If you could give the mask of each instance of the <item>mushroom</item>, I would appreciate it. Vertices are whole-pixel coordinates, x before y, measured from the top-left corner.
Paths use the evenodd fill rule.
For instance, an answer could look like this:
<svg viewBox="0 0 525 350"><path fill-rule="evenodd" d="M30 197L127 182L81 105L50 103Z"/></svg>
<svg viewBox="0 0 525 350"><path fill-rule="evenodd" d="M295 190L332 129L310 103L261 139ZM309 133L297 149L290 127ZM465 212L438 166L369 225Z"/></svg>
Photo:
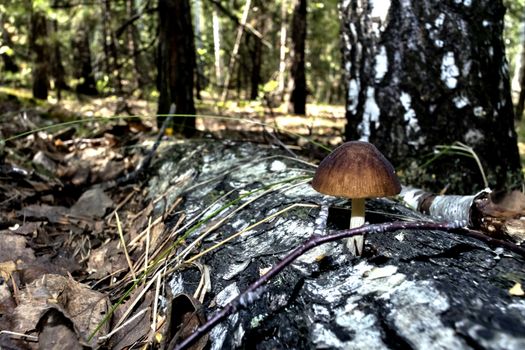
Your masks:
<svg viewBox="0 0 525 350"><path fill-rule="evenodd" d="M368 142L356 141L352 141L342 144L320 162L313 179L312 186L319 193L351 199L351 212L350 229L362 226L365 222L365 199L372 197L381 197L397 195L401 190L401 186L392 165L375 146ZM364 236L355 236L348 239L346 243L349 250L353 255L362 255L364 243Z"/></svg>

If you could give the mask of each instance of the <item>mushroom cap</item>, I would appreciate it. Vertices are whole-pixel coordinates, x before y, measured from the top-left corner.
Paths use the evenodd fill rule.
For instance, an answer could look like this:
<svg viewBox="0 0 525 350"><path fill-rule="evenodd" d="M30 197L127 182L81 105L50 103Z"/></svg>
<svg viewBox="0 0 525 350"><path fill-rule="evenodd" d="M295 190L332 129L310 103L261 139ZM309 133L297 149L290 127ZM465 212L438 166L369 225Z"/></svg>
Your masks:
<svg viewBox="0 0 525 350"><path fill-rule="evenodd" d="M325 158L321 162L318 167L313 179L312 186L318 192L329 195L350 198L361 198L390 196L398 194L401 190L401 186L394 169L392 165L375 146L368 142L356 141L351 141L343 144L337 148Z"/></svg>

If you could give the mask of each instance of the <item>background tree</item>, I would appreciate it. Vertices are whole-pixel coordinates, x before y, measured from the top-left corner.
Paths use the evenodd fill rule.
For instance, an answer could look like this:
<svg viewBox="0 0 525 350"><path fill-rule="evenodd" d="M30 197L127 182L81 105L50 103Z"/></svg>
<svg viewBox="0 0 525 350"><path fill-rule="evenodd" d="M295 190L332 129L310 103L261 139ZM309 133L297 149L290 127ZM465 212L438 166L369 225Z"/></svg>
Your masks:
<svg viewBox="0 0 525 350"><path fill-rule="evenodd" d="M261 72L262 68L263 57L267 57L265 52L262 40L254 35L246 35L247 46L249 46L249 54L251 65L249 100L257 100L259 93L259 86L262 82ZM263 37L266 35L268 22L268 13L267 2L260 0L255 0L253 11L255 14L252 21L252 25Z"/></svg>
<svg viewBox="0 0 525 350"><path fill-rule="evenodd" d="M92 32L93 24L90 12L81 8L74 18L73 23L73 29L76 34L71 38L73 69L73 76L76 81L75 91L80 94L93 96L98 94L93 70L90 37L90 33Z"/></svg>
<svg viewBox="0 0 525 350"><path fill-rule="evenodd" d="M193 92L194 83L195 53L193 30L191 19L191 8L188 0L160 0L158 9L159 17L158 69L158 87L159 91L158 114L167 114L172 103L176 105L176 114L195 115ZM195 117L180 117L175 119L175 129L187 135L195 133Z"/></svg>
<svg viewBox="0 0 525 350"><path fill-rule="evenodd" d="M60 99L62 90L69 90L69 86L66 82L66 73L65 68L63 64L62 57L62 51L58 21L54 18L51 23L51 31L52 35L50 37L51 43L50 47L51 51L50 74L54 81L54 86L57 92L57 98Z"/></svg>
<svg viewBox="0 0 525 350"><path fill-rule="evenodd" d="M516 104L515 113L516 120L521 120L525 103L525 90L523 88L525 81L524 74L525 76L525 52L524 48L525 42L525 0L502 0L506 8L504 23L504 34L506 51L506 55L509 62L509 68L511 80L511 87L513 100Z"/></svg>
<svg viewBox="0 0 525 350"><path fill-rule="evenodd" d="M306 100L307 94L305 70L305 51L307 27L307 0L296 0L292 20L291 36L293 49L292 54L292 60L291 73L293 81L293 86L290 99L294 113L304 115L306 111Z"/></svg>
<svg viewBox="0 0 525 350"><path fill-rule="evenodd" d="M0 44L1 42L0 49L0 55L4 64L4 68L6 72L16 73L19 71L19 67L16 63L13 57L13 44L10 36L4 25L4 21L3 20L4 14L0 13Z"/></svg>
<svg viewBox="0 0 525 350"><path fill-rule="evenodd" d="M33 54L33 76L32 87L33 97L40 99L47 99L49 87L49 71L50 61L49 56L50 52L49 48L49 44L47 36L48 32L46 15L44 6L38 6L39 3L33 3L31 14L31 50Z"/></svg>
<svg viewBox="0 0 525 350"><path fill-rule="evenodd" d="M456 154L430 159L428 169L422 169L420 158L426 154L432 154L436 145L450 145L457 141L472 146L487 174L491 187L501 188L514 185L521 181L521 169L513 121L513 109L510 95L508 71L502 37L504 8L500 0L480 0L473 4L465 2L435 0L392 2L390 7L371 7L372 3L353 0L341 3L344 61L347 83L346 117L348 121L346 139L363 139L372 142L409 176L410 164L419 164L412 169L420 179L422 170L427 176L422 179L434 188L451 186L452 193L472 192L484 186L475 160Z"/></svg>
<svg viewBox="0 0 525 350"><path fill-rule="evenodd" d="M143 89L152 83L148 72L151 66L145 57L141 49L142 47L142 40L137 22L138 21L134 20L129 24L128 31L128 45L130 48L130 52L133 62L133 67L136 78L136 85L138 89ZM127 8L128 20L132 20L141 16L137 10L137 7L134 0L127 0L126 4ZM117 38L118 36L118 30L117 32Z"/></svg>

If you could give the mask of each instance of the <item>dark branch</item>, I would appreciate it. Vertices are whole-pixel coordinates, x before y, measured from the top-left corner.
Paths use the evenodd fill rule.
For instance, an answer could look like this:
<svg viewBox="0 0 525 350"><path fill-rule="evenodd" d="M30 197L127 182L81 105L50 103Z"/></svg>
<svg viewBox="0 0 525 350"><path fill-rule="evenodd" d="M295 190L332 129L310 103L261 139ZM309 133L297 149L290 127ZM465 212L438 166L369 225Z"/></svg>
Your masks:
<svg viewBox="0 0 525 350"><path fill-rule="evenodd" d="M149 7L149 0L148 3L143 10L137 13L125 21L120 27L116 29L115 34L117 38L121 36L124 32L128 26L132 25L135 21L139 20L144 14L146 14L154 12L158 10L158 7Z"/></svg>

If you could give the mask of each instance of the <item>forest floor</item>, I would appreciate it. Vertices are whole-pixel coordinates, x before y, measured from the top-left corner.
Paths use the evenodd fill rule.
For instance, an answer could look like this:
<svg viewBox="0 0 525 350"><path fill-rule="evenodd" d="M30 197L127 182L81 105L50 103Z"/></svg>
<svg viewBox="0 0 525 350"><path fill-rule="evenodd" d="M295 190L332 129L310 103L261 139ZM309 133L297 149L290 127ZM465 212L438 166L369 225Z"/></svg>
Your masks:
<svg viewBox="0 0 525 350"><path fill-rule="evenodd" d="M116 326L105 321L105 315L121 316L128 308L118 300L129 292L132 300L143 289L134 287L134 274L143 252L128 242L129 254L120 244L142 236L151 229L151 237L160 237L157 242L167 242L170 230L162 229L162 221L153 214L154 205L141 188L148 181L147 176L140 176L125 183L119 182L128 173L132 173L148 153L156 136L155 103L142 100L124 100L113 97L77 99L66 94L59 103L51 98L45 102L32 100L30 90L0 87L0 278L8 283L0 283L0 348L47 348L55 339L69 337L71 342L65 348L74 348L77 343L93 345L87 337L99 325L107 333ZM344 107L338 106L308 105L309 117L290 116L279 108L273 109L249 102L236 104L231 103L221 110L216 109L212 100L208 97L197 103L197 137L257 142L278 145L288 151L321 158L327 151L310 144L317 142L331 148L342 142L342 132L344 125ZM64 328L45 338L47 323L57 317L56 310L61 318L66 317L66 324L74 324L74 329ZM152 341L153 337L161 337L161 332L151 332L151 323L146 323L141 329L126 333ZM57 297L57 309L49 314L49 295ZM151 256L160 255L165 247L152 247ZM177 136L167 139L177 142ZM95 306L86 311L87 304ZM113 305L118 308L107 313ZM125 338L131 343L138 340Z"/></svg>
<svg viewBox="0 0 525 350"><path fill-rule="evenodd" d="M163 237L170 232L166 229L152 230L153 203L133 181L118 185L115 181L134 170L151 148L156 134L155 103L142 100L124 100L113 97L76 99L73 95L60 101L35 102L28 90L0 87L0 203L0 277L8 283L0 283L0 304L5 306L1 313L10 317L0 317L0 330L14 330L32 335L8 335L0 333L0 348L26 347L24 342L37 342L44 349L46 338L37 338L34 329L46 327L42 312L47 306L47 298L40 299L25 291L38 290L45 295L63 296L67 291L74 291L75 297L96 303L100 300L117 307L115 313L124 317L126 306L117 301L126 294L126 286L134 285L133 264L120 245L145 234ZM345 122L343 106L307 105L308 117L294 116L286 113L283 108L272 108L253 102L230 103L219 111L210 97L206 97L197 102L198 115L196 121L198 136L269 143L314 158L321 158L327 152L314 143L332 148L341 143ZM74 318L73 342L83 339L105 320L101 317L82 321ZM160 333L152 332L147 321L141 328L130 333L151 341ZM525 159L525 120L518 127L520 155ZM68 309L66 315L84 314L86 310ZM140 294L142 286L131 291L132 298ZM103 316L107 314L108 305L100 305ZM140 115L140 121L128 117ZM54 332L49 341L57 338ZM138 339L126 339L132 343Z"/></svg>
<svg viewBox="0 0 525 350"><path fill-rule="evenodd" d="M225 107L219 109L213 97L204 91L202 100L196 100L197 113L196 128L203 133L213 133L214 137L228 139L259 141L269 131L282 136L288 148L299 149L311 140L332 148L343 142L345 119L344 105L307 104L307 116L300 116L287 113L285 104L273 109L256 101L228 102ZM122 110L123 100L114 96L97 98L86 97L79 99L73 94L68 94L59 102L52 96L48 102L36 102L32 99L30 89L0 87L0 112L5 115L5 104L9 96L14 96L23 103L17 107L24 109L31 105L38 109L49 120L42 120L44 124L55 123L57 131L62 123L74 123L78 120L89 121L89 118L116 119L126 120L132 116L139 116L149 131L155 126L156 101L132 98L126 100L126 111ZM525 170L525 118L516 122L519 150L522 163ZM88 134L94 124L78 125ZM8 114L16 113L15 109Z"/></svg>

